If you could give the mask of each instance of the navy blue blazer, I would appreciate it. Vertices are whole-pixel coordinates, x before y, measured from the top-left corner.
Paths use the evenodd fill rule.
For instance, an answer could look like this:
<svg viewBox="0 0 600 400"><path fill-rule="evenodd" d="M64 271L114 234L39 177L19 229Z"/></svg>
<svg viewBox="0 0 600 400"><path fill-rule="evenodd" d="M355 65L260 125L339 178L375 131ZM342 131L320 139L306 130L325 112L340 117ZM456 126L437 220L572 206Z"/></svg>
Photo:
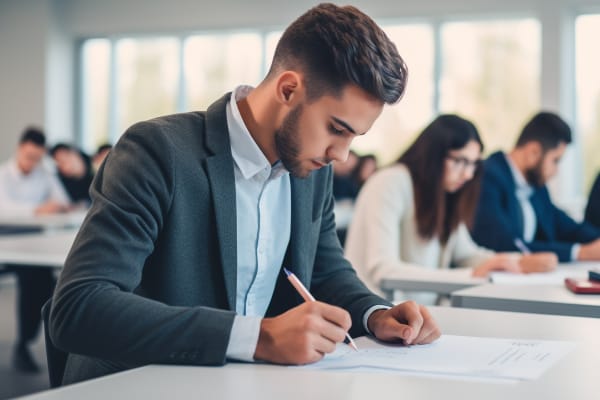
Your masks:
<svg viewBox="0 0 600 400"><path fill-rule="evenodd" d="M598 174L593 185L585 212L584 220L596 226L596 227L600 227L600 174Z"/></svg>
<svg viewBox="0 0 600 400"><path fill-rule="evenodd" d="M472 236L478 244L497 251L519 251L513 242L517 238L523 240L523 228L522 215L519 202L516 196L516 184L509 165L503 152L495 152L484 163L484 171L480 197L472 230ZM533 241L525 244L533 251L548 251L556 253L561 263L571 261L571 250L574 243L586 243L600 237L600 230L588 223L578 223L552 203L546 186L535 188L530 200L537 219L537 225Z"/></svg>

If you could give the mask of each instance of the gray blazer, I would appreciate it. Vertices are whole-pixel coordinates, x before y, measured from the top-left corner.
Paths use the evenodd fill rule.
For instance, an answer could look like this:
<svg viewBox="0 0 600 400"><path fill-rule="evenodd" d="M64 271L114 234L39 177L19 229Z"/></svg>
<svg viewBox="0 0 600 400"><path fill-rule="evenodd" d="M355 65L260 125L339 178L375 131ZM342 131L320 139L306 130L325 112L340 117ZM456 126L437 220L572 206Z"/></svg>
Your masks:
<svg viewBox="0 0 600 400"><path fill-rule="evenodd" d="M53 298L49 329L54 344L68 353L80 355L78 370L85 371L86 360L104 361L109 365L103 373L151 363L221 365L226 362L226 350L235 313L236 275L236 212L234 171L226 120L227 94L205 111L171 115L136 124L129 129L111 152L91 187L92 206L78 234L67 259ZM351 266L344 258L335 230L332 192L332 169L328 167L314 172L306 179L291 178L292 216L291 236L284 265L293 271L319 300L342 307L351 313L353 325L350 333L355 336L365 334L362 317L372 305L389 303L374 295L360 282ZM277 315L303 302L281 273L266 316ZM82 372L76 380L90 378L94 373Z"/></svg>

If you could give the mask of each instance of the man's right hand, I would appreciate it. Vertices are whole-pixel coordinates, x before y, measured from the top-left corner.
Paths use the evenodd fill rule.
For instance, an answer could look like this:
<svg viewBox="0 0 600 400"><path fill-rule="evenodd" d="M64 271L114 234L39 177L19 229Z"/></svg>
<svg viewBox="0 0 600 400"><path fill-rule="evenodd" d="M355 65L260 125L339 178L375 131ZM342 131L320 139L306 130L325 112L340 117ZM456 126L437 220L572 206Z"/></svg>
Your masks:
<svg viewBox="0 0 600 400"><path fill-rule="evenodd" d="M39 206L35 209L35 214L38 215L43 215L59 213L67 211L67 207L62 204L53 201L49 201Z"/></svg>
<svg viewBox="0 0 600 400"><path fill-rule="evenodd" d="M326 354L334 351L337 343L342 342L351 325L351 319L349 313L341 308L317 301L315 302L306 302L274 318L264 318L261 323L259 337L254 358L279 364L292 364L297 365L315 362L319 360Z"/></svg>
<svg viewBox="0 0 600 400"><path fill-rule="evenodd" d="M556 269L558 262L558 258L555 253L549 252L540 252L538 253L526 254L522 255L520 261L520 265L523 273L527 273L548 272Z"/></svg>
<svg viewBox="0 0 600 400"><path fill-rule="evenodd" d="M595 261L600 260L600 239L597 239L589 243L581 245L577 259L580 261Z"/></svg>

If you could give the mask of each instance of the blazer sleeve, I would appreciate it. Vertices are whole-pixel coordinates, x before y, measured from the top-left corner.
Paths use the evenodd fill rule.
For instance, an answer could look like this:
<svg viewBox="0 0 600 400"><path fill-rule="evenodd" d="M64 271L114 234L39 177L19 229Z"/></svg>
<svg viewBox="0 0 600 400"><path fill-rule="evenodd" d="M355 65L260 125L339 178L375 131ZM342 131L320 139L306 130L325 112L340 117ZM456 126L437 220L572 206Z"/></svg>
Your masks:
<svg viewBox="0 0 600 400"><path fill-rule="evenodd" d="M585 211L585 221L592 224L597 227L600 227L600 174L598 174L592 187L588 201Z"/></svg>
<svg viewBox="0 0 600 400"><path fill-rule="evenodd" d="M505 184L486 171L483 177L479 200L471 235L475 242L480 245L498 252L510 252L519 250L514 243L514 239L523 235L518 233L513 216L510 215L505 205L507 202L506 197L508 189Z"/></svg>
<svg viewBox="0 0 600 400"><path fill-rule="evenodd" d="M145 261L152 253L170 206L174 189L175 155L167 135L151 134L158 129L149 122L134 125L122 138L102 167L91 188L93 204L76 238L61 275L54 295L49 325L51 338L58 347L70 353L77 353L134 366L152 363L202 364L223 364L234 316L233 312L204 307L187 307L167 305L136 293L141 281Z"/></svg>
<svg viewBox="0 0 600 400"><path fill-rule="evenodd" d="M356 336L364 335L368 332L364 328L363 319L366 311L373 306L378 305L392 306L392 304L369 291L357 276L349 262L344 258L342 249L336 231L334 213L334 201L332 193L332 169L329 167L324 186L325 193L317 246L312 275L311 288L315 297L327 303L336 305L345 309L351 314L352 322L351 335Z"/></svg>

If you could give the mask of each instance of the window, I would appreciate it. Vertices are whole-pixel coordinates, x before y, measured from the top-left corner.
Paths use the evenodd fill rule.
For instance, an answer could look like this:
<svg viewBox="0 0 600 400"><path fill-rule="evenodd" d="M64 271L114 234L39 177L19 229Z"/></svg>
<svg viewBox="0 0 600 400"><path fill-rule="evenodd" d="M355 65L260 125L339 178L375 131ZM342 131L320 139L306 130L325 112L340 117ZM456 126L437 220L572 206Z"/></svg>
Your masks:
<svg viewBox="0 0 600 400"><path fill-rule="evenodd" d="M488 153L500 149L508 150L512 147L523 125L540 108L540 29L538 21L531 19L499 20L476 22L448 22L441 26L441 44L440 111L444 113L457 113L475 123L482 137Z"/></svg>
<svg viewBox="0 0 600 400"><path fill-rule="evenodd" d="M116 46L117 70L116 82L117 90L115 100L119 106L116 117L118 131L123 132L135 122L175 112L177 108L178 80L179 68L179 41L175 38L157 38L155 39L122 39L117 41Z"/></svg>
<svg viewBox="0 0 600 400"><path fill-rule="evenodd" d="M600 35L600 14L580 16L576 21L576 90L578 135L582 144L583 154L584 190L586 197L596 176L600 169L600 112L600 64L600 60L597 55L597 39Z"/></svg>
<svg viewBox="0 0 600 400"><path fill-rule="evenodd" d="M256 86L262 78L262 37L257 34L250 33L246 34L212 35L192 36L186 40L184 51L184 71L188 108L192 110L204 110L211 104L225 93L232 90L239 84L248 84Z"/></svg>
<svg viewBox="0 0 600 400"><path fill-rule="evenodd" d="M371 153L376 155L380 165L389 164L396 160L404 149L410 145L417 135L430 121L434 114L434 50L433 31L431 26L422 24L412 25L389 25L383 27L389 37L396 45L399 53L403 58L409 70L408 84L404 96L399 103L385 107L383 112L370 131L363 137L355 138L352 148L360 154Z"/></svg>
<svg viewBox="0 0 600 400"><path fill-rule="evenodd" d="M100 145L109 141L109 116L110 60L110 42L106 39L93 39L85 42L82 48L82 97L81 120L82 131L84 132L82 146L89 151L93 151Z"/></svg>

